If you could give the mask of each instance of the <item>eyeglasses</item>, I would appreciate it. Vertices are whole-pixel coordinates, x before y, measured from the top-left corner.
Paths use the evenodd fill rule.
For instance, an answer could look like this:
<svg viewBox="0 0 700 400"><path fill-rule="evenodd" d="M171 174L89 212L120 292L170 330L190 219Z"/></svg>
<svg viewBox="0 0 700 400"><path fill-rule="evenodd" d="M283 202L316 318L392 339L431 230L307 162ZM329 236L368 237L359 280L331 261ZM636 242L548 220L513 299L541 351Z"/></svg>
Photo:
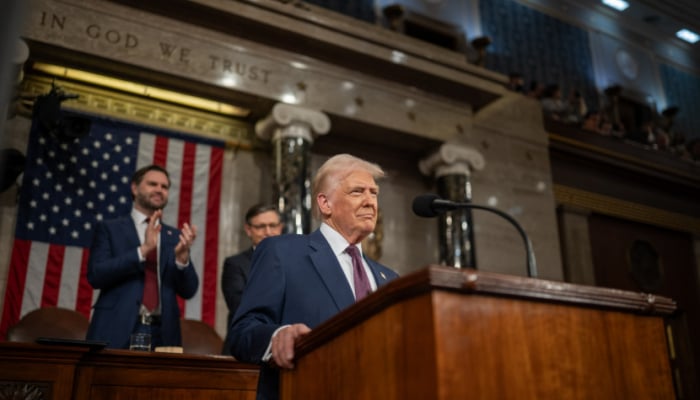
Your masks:
<svg viewBox="0 0 700 400"><path fill-rule="evenodd" d="M272 229L276 229L280 227L281 225L281 223L277 222L279 223L260 224L252 225L248 225L251 226L253 229L258 230L262 230L266 228Z"/></svg>

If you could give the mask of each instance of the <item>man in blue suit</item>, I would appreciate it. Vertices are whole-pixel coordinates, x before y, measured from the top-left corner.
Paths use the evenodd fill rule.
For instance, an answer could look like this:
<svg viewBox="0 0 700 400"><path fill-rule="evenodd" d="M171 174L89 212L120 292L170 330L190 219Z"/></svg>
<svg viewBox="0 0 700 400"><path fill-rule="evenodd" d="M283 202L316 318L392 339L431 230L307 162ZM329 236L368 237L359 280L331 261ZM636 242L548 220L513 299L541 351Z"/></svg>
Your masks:
<svg viewBox="0 0 700 400"><path fill-rule="evenodd" d="M231 329L232 355L241 361L261 364L257 395L257 400L273 400L279 397L279 368L294 368L294 344L313 328L342 310L350 306L373 290L398 276L393 270L361 256L361 241L374 231L378 208L377 198L379 190L375 180L385 175L379 166L347 154L339 154L327 160L319 170L313 182L314 214L322 220L320 228L309 235L283 235L265 239L255 248L249 279Z"/></svg>
<svg viewBox="0 0 700 400"><path fill-rule="evenodd" d="M151 333L152 346L181 346L180 315L176 294L186 299L191 298L196 292L199 283L196 271L190 260L190 248L196 236L196 228L185 223L180 231L161 222L163 208L167 205L170 183L169 173L161 166L151 165L137 170L132 178L131 185L133 208L130 216L101 223L97 226L91 248L87 274L88 280L93 287L101 291L95 305L87 336L91 340L107 341L110 348L128 348L131 334L135 332Z"/></svg>

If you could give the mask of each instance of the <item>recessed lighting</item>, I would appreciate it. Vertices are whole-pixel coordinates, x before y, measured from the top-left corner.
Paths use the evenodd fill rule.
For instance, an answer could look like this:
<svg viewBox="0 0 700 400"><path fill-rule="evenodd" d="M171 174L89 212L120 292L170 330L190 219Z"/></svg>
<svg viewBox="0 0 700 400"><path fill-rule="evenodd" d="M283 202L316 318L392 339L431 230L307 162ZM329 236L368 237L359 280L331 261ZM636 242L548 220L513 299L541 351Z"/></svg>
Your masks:
<svg viewBox="0 0 700 400"><path fill-rule="evenodd" d="M602 3L618 11L623 11L629 7L629 3L627 1L621 0L602 0Z"/></svg>
<svg viewBox="0 0 700 400"><path fill-rule="evenodd" d="M676 31L676 36L681 39L692 44L698 42L696 41L700 40L700 35L687 29L682 29L677 32Z"/></svg>

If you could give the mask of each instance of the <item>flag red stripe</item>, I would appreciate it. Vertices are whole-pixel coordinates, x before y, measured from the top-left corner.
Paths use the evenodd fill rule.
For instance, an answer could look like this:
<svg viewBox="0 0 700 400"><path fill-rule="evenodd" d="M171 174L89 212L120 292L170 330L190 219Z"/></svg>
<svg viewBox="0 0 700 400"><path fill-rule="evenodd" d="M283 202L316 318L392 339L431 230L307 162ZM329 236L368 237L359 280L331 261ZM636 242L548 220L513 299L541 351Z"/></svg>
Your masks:
<svg viewBox="0 0 700 400"><path fill-rule="evenodd" d="M179 201L178 204L178 228L181 228L184 223L190 223L192 210L193 188L193 184L196 156L196 144L191 142L185 142L184 145L181 168ZM180 307L181 316L184 316L185 310L185 302L183 298L178 297L178 303Z"/></svg>
<svg viewBox="0 0 700 400"><path fill-rule="evenodd" d="M26 281L29 257L31 246L31 241L15 239L12 253L10 261L10 267L7 280L2 319L0 323L0 338L6 338L7 329L19 321L22 303L22 299Z"/></svg>
<svg viewBox="0 0 700 400"><path fill-rule="evenodd" d="M178 213L178 229L185 223L190 223L192 209L193 189L193 184L196 156L196 144L191 142L186 142L184 145L183 156L181 167L179 208Z"/></svg>
<svg viewBox="0 0 700 400"><path fill-rule="evenodd" d="M169 141L168 137L156 136L154 147L153 164L161 166L165 168L167 165L167 157Z"/></svg>
<svg viewBox="0 0 700 400"><path fill-rule="evenodd" d="M211 148L207 206L208 211L207 216L207 225L205 241L204 268L202 283L202 321L212 326L215 324L218 258L219 229L221 185L223 165L223 158L224 152L223 148L215 147Z"/></svg>
<svg viewBox="0 0 700 400"><path fill-rule="evenodd" d="M90 251L89 248L84 248L82 254L80 272L80 276L78 284L78 291L76 303L76 310L89 318L92 304L93 289L87 279L87 268L89 255Z"/></svg>
<svg viewBox="0 0 700 400"><path fill-rule="evenodd" d="M65 246L52 244L49 247L46 265L43 288L41 299L41 307L54 306L58 305L58 296L61 283L61 279L65 250Z"/></svg>

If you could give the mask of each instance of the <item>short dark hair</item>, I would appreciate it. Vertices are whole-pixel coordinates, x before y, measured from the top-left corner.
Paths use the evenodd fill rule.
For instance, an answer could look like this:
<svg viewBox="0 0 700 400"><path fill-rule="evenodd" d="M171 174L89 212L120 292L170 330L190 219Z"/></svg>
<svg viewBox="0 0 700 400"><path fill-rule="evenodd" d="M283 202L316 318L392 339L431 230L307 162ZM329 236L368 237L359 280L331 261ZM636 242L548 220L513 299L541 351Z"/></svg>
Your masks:
<svg viewBox="0 0 700 400"><path fill-rule="evenodd" d="M280 217L279 211L276 205L265 203L259 203L254 205L248 209L245 215L245 223L250 225L251 219L260 214L270 211L274 211Z"/></svg>
<svg viewBox="0 0 700 400"><path fill-rule="evenodd" d="M171 184L170 177L168 172L164 167L157 165L153 164L141 168L132 175L131 182L137 185L141 183L145 174L151 171L156 171L161 172L166 175L168 182L168 186L172 185Z"/></svg>

